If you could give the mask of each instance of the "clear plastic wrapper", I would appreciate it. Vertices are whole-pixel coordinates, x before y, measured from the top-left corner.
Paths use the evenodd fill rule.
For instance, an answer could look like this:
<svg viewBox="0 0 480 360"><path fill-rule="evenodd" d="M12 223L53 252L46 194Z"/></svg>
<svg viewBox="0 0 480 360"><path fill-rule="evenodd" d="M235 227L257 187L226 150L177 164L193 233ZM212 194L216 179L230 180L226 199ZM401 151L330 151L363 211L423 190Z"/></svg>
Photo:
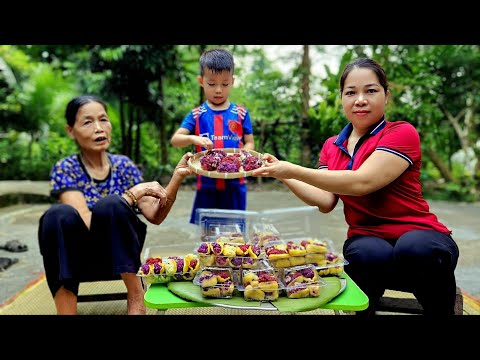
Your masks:
<svg viewBox="0 0 480 360"><path fill-rule="evenodd" d="M158 245L156 244L145 248L142 254L142 262L146 262L150 258L166 258L172 256L184 256L187 254L192 253L192 245L195 241L195 239L178 239L177 242L173 243Z"/></svg>
<svg viewBox="0 0 480 360"><path fill-rule="evenodd" d="M273 268L284 268L306 264L321 265L327 265L326 259L327 253L334 253L332 244L330 240L324 239L320 240L316 238L299 237L286 241L272 241L264 246L265 256Z"/></svg>
<svg viewBox="0 0 480 360"><path fill-rule="evenodd" d="M140 267L137 272L137 276L142 277L145 282L151 284L164 283L168 283L172 281L192 281L200 268L200 263L198 255L194 254L188 254L184 256L154 257L149 257Z"/></svg>
<svg viewBox="0 0 480 360"><path fill-rule="evenodd" d="M205 242L205 236L223 236L229 238L229 242L242 242L258 245L262 247L268 242L281 240L286 241L292 240L302 237L305 239L314 239L318 238L322 240L327 236L326 229L329 225L324 223L324 218L319 212L317 207L311 206L303 206L301 207L284 208L259 211L260 212L250 211L219 209L212 209L200 208L196 210L196 217L195 221L198 226L199 232L199 239Z"/></svg>
<svg viewBox="0 0 480 360"><path fill-rule="evenodd" d="M274 225L265 221L258 221L252 225L253 231L251 241L252 243L262 247L264 247L273 242L277 242L281 241L281 235Z"/></svg>
<svg viewBox="0 0 480 360"><path fill-rule="evenodd" d="M312 237L325 236L323 227L322 216L319 212L318 208L313 206L301 206L303 207L282 208L262 211L260 214L261 221L266 224L272 224L280 235L282 240L286 241L300 237Z"/></svg>
<svg viewBox="0 0 480 360"><path fill-rule="evenodd" d="M287 297L293 299L312 297L319 297L322 287L326 285L325 281L323 281L316 270L314 265L310 264L281 269L279 272L279 277L283 285Z"/></svg>
<svg viewBox="0 0 480 360"><path fill-rule="evenodd" d="M196 247L195 252L198 256L200 260L200 266L203 267L213 266L222 267L229 267L237 269L246 268L253 268L257 266L258 261L264 257L261 248L257 245L233 243L223 242L217 238L216 241L203 241ZM206 237L206 240L211 240L215 237Z"/></svg>
<svg viewBox="0 0 480 360"><path fill-rule="evenodd" d="M199 237L201 241L205 241L205 237L212 236L220 236L228 238L229 242L240 243L247 243L250 237L252 224L258 216L258 212L249 211L222 209L217 209L197 208L195 215L195 221L200 230Z"/></svg>
<svg viewBox="0 0 480 360"><path fill-rule="evenodd" d="M326 257L325 255L325 260L318 264L317 263L316 270L318 271L319 275L323 277L328 276L342 276L344 272L344 266L348 264L348 260L344 259L342 255L337 254L333 252L327 252Z"/></svg>
<svg viewBox="0 0 480 360"><path fill-rule="evenodd" d="M272 268L265 268L263 269L258 269L242 270L241 277L238 282L237 289L242 292L246 301L276 301L280 295L283 285L280 281Z"/></svg>
<svg viewBox="0 0 480 360"><path fill-rule="evenodd" d="M232 269L228 268L211 267L207 267L198 272L193 281L194 284L200 286L202 295L207 298L232 298L235 287L234 282L234 277Z"/></svg>

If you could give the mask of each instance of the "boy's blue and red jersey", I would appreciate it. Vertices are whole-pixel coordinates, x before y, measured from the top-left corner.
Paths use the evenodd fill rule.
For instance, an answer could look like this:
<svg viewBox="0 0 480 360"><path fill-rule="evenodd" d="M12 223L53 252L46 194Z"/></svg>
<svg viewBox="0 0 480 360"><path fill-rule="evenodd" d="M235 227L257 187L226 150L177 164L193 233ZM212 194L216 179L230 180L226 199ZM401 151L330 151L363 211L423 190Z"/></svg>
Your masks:
<svg viewBox="0 0 480 360"><path fill-rule="evenodd" d="M205 103L189 112L179 127L187 129L193 134L210 138L214 145L214 148L243 148L243 135L253 134L252 125L248 111L243 107L232 102L227 110L213 110ZM213 178L197 175L197 190L224 190L230 187L235 187L245 184L245 178L231 179L227 180ZM195 152L207 150L199 146L195 146Z"/></svg>

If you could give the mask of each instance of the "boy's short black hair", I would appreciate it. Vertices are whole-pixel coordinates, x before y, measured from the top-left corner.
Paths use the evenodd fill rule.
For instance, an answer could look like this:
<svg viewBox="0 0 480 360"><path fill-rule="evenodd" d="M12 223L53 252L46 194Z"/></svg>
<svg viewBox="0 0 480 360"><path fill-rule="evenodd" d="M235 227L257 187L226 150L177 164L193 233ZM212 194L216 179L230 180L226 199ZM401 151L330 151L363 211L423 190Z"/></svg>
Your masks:
<svg viewBox="0 0 480 360"><path fill-rule="evenodd" d="M230 71L233 75L234 67L234 59L232 54L227 50L219 48L204 51L200 58L200 75L203 77L205 70L210 70L216 73L220 73L224 71Z"/></svg>

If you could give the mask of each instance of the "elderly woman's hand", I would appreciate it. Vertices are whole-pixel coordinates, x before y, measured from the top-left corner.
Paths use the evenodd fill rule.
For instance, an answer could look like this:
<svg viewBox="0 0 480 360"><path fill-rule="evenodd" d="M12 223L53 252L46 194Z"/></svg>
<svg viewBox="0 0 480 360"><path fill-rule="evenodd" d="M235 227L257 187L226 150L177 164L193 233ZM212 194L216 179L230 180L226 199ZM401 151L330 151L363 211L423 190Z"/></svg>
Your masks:
<svg viewBox="0 0 480 360"><path fill-rule="evenodd" d="M149 197L153 197L159 200L162 207L166 204L167 200L167 193L165 189L156 180L151 182L146 182L138 184L134 187L138 200L139 200L145 196Z"/></svg>
<svg viewBox="0 0 480 360"><path fill-rule="evenodd" d="M181 176L193 175L195 173L190 168L188 165L188 161L193 155L194 154L190 152L186 152L188 153L184 154L180 161L178 163L175 169L175 173Z"/></svg>

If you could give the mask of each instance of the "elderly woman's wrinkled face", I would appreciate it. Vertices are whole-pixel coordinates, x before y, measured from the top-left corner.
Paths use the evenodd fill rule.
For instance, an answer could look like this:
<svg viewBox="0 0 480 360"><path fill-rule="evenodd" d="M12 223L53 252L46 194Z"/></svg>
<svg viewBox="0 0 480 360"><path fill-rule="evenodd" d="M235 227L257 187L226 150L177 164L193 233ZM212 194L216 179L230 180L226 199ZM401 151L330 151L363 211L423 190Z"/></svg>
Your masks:
<svg viewBox="0 0 480 360"><path fill-rule="evenodd" d="M67 131L72 139L74 139L82 150L91 151L106 151L110 145L112 126L105 109L102 104L95 102L91 102L82 106L78 111L76 115L76 119L73 127L67 126Z"/></svg>

